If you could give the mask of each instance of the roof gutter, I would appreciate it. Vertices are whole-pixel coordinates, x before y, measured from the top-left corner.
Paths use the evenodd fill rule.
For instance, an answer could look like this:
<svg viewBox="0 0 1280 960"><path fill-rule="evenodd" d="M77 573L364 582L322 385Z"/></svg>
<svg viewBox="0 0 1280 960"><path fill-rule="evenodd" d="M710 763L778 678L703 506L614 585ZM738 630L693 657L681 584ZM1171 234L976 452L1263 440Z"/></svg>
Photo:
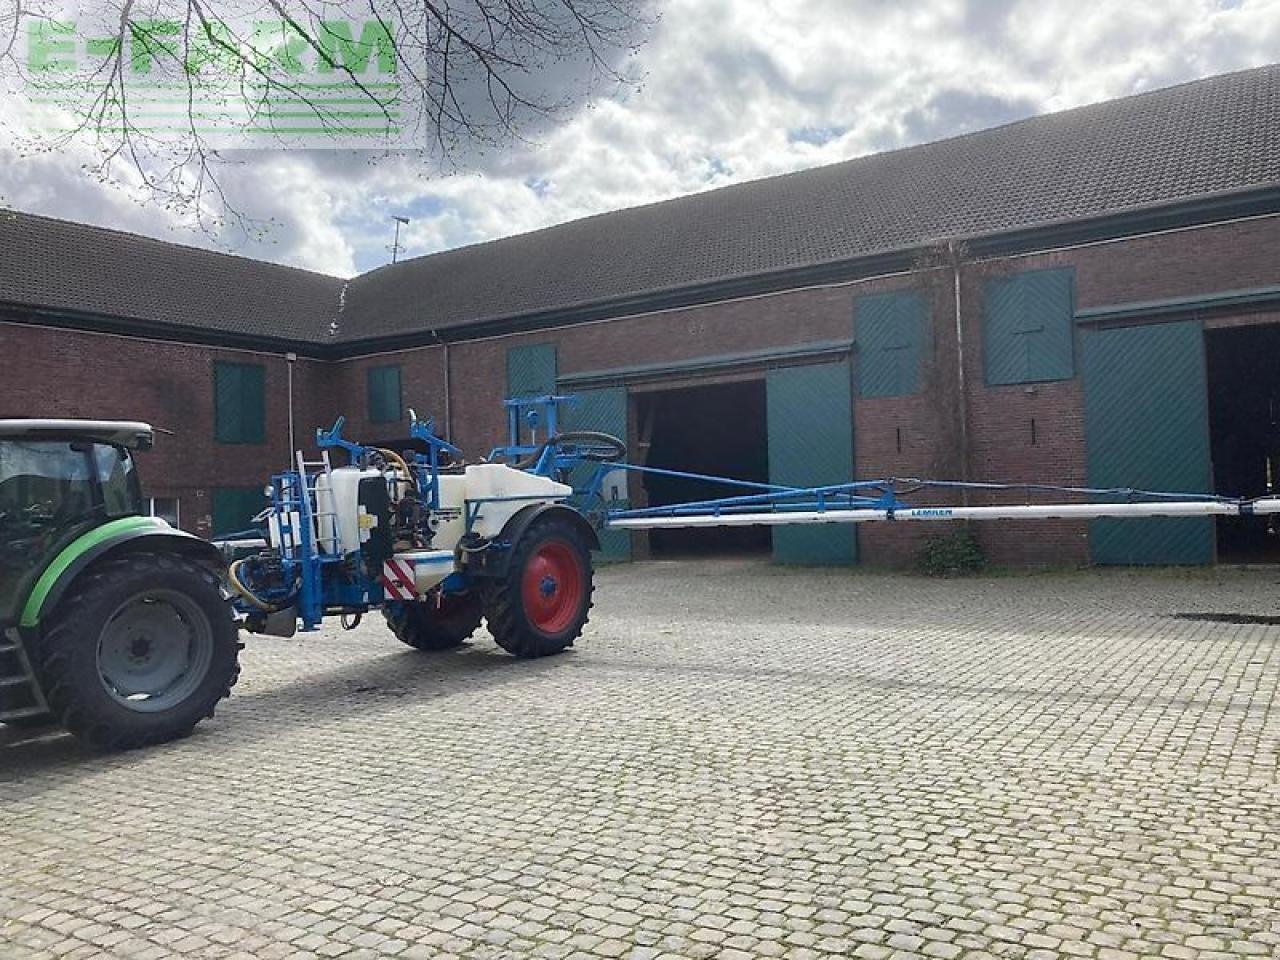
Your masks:
<svg viewBox="0 0 1280 960"><path fill-rule="evenodd" d="M0 322L64 329L82 332L99 333L183 344L195 344L283 356L290 352L309 359L323 360L341 358L332 350L333 344L231 332L201 327L191 327L127 317L114 317L84 312L51 309L0 301Z"/></svg>

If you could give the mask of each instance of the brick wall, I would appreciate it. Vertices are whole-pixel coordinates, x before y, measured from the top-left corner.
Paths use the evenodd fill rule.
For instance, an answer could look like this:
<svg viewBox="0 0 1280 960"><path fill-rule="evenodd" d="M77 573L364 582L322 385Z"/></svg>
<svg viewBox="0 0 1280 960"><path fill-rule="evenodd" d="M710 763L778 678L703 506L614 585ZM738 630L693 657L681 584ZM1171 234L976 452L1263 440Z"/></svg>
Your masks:
<svg viewBox="0 0 1280 960"><path fill-rule="evenodd" d="M1087 483L1084 431L1084 394L1080 371L1079 330L1076 334L1076 377L1052 383L989 387L984 383L982 348L983 289L987 279L1027 270L1068 267L1075 271L1077 305L1081 308L1203 295L1280 283L1280 260L1273 254L1280 242L1280 218L1248 222L967 265L961 275L968 394L969 478L1015 482L1046 480L1072 485ZM1088 522L1014 522L974 525L978 538L995 562L1011 564L1074 564L1088 561ZM1256 321L1240 317L1210 319L1208 327ZM1036 443L1031 443L1031 420L1036 422Z"/></svg>
<svg viewBox="0 0 1280 960"><path fill-rule="evenodd" d="M439 428L475 458L505 437L506 352L512 345L555 343L561 375L851 338L855 300L859 295L914 287L930 298L935 333L920 395L896 398L854 398L855 471L862 477L926 476L1019 482L1044 479L1077 485L1086 481L1082 386L1077 361L1075 378L1052 383L989 387L984 382L982 349L983 287L991 277L1032 269L1072 267L1079 307L1197 295L1280 283L1280 219L1274 218L1036 255L965 263L960 274L966 393L960 397L951 267L939 258L910 275L683 309L553 330L358 358L332 364L299 359L294 368L297 436L300 442L344 412L354 438L389 432L384 425L368 424L366 381L369 366L400 364L404 406L435 417ZM215 486L256 486L287 460L285 361L282 357L2 323L0 414L145 418L178 434L162 437L142 462L149 494L183 497L184 526L200 532L209 520L209 490ZM214 443L212 363L220 358L266 366L268 442L252 447ZM975 524L980 541L995 561L1008 564L1081 563L1088 559L1087 523ZM879 564L907 563L937 526L876 524L860 529L863 561ZM1211 318L1211 326L1279 320L1274 314ZM968 437L968 456L961 457L962 418ZM452 387L446 424L446 362Z"/></svg>
<svg viewBox="0 0 1280 960"><path fill-rule="evenodd" d="M451 347L454 371L466 370L466 378L455 377L454 422L456 442L469 452L485 450L505 437L505 424L500 405L506 389L506 351L515 345L555 342L560 376L820 342L851 339L855 300L859 295L922 286L933 293L935 316L942 310L948 285L934 271L838 287L796 292L647 315L541 333L496 339ZM954 475L948 466L957 460L953 436L940 428L954 413L946 370L954 368L949 340L935 337L935 360L927 367L925 392L922 396L854 401L855 469L860 476ZM902 563L915 554L922 532L905 526L861 529L863 560L874 563ZM902 450L898 449L898 430L902 430ZM700 377L697 382L711 382L715 377Z"/></svg>
<svg viewBox="0 0 1280 960"><path fill-rule="evenodd" d="M921 393L905 397L856 397L854 403L855 466L859 478L915 478L960 479L960 455L955 342L953 331L953 296L950 270L934 270L899 285L923 290L928 296L933 327L932 350L924 366ZM867 564L898 566L911 564L928 537L940 532L940 527L922 523L872 523L859 526L860 559ZM943 493L923 493L912 496L912 502L921 505L941 503L948 499ZM854 296L870 291L855 289Z"/></svg>
<svg viewBox="0 0 1280 960"><path fill-rule="evenodd" d="M287 360L277 356L0 322L0 340L5 346L0 358L0 417L70 417L143 420L171 433L158 432L153 449L138 456L145 495L180 498L183 528L206 535L210 530L213 487L262 487L272 472L284 468L289 461L287 386ZM215 443L213 364L218 360L264 365L266 414L265 443L247 445ZM316 399L325 396L325 364L299 359L294 366L295 426L300 445L310 437Z"/></svg>
<svg viewBox="0 0 1280 960"><path fill-rule="evenodd" d="M1084 395L1080 377L1078 341L1075 357L1077 374L1073 379L1046 383L988 386L985 381L983 346L984 287L990 278L1051 265L1068 265L1072 263L1003 261L971 266L962 273L961 294L967 388L965 410L968 426L967 480L984 482L1023 483L1034 482L1081 486L1086 483L1084 432ZM992 563L1013 565L1034 564L1069 565L1088 562L1087 522L1065 521L973 523L973 531ZM967 500L974 505L997 502L995 497L972 492ZM1047 499L1061 499L1061 495L1023 497L1024 502L1043 502Z"/></svg>
<svg viewBox="0 0 1280 960"><path fill-rule="evenodd" d="M323 423L326 427L340 414L346 417L345 434L353 438L384 438L407 432L407 411L411 408L421 417L434 417L438 431L445 432L445 398L444 347L434 346L417 350L374 355L330 365L328 388L322 392L321 410L325 413ZM372 423L369 418L368 399L368 373L370 368L399 365L401 372L401 400L403 419L398 423Z"/></svg>

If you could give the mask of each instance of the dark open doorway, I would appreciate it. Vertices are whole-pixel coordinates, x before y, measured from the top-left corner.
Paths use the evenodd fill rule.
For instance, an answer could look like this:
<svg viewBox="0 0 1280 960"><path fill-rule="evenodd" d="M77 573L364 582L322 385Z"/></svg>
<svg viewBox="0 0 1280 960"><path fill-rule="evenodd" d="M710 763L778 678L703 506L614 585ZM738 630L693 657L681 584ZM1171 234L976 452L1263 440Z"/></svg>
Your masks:
<svg viewBox="0 0 1280 960"><path fill-rule="evenodd" d="M768 454L765 383L764 379L637 394L639 429L649 442L646 465L665 469L730 477L761 483L768 481ZM772 542L768 529L759 527L651 530L650 547L653 557L718 554L768 553ZM650 506L656 506L751 492L704 482L644 474L643 481Z"/></svg>
<svg viewBox="0 0 1280 960"><path fill-rule="evenodd" d="M1211 447L1216 492L1233 496L1252 497L1275 494L1280 485L1280 326L1252 326L1206 331L1206 347ZM1253 518L1219 518L1217 531L1218 559L1222 562L1280 562L1280 533L1274 520Z"/></svg>

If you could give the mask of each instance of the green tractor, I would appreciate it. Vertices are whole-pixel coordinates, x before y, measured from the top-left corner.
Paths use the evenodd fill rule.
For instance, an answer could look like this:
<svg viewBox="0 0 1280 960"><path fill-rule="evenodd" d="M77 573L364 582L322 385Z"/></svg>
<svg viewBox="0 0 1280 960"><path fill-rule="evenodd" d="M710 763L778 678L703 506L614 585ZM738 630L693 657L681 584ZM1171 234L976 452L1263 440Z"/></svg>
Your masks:
<svg viewBox="0 0 1280 960"><path fill-rule="evenodd" d="M221 582L223 558L211 544L146 514L132 452L152 446L153 430L143 423L75 420L0 420L0 723L16 726L58 724L95 748L119 749L161 742L188 734L228 694L238 675L239 631Z"/></svg>

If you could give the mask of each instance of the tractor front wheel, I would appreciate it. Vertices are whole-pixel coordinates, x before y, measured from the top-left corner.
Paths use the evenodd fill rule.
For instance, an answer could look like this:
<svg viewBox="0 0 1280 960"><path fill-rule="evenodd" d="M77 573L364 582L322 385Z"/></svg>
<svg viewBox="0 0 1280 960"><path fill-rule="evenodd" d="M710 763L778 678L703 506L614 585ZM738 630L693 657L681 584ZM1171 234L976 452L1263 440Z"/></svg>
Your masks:
<svg viewBox="0 0 1280 960"><path fill-rule="evenodd" d="M518 657L533 658L560 653L580 637L592 604L593 581L589 547L580 529L568 520L551 514L535 521L523 534L514 546L509 566L505 574L490 584L485 595L485 614L490 631L501 648Z"/></svg>
<svg viewBox="0 0 1280 960"><path fill-rule="evenodd" d="M390 630L404 643L421 651L440 651L456 648L469 639L481 623L482 613L479 597L473 593L441 596L438 603L433 597L421 602L395 602L383 607L383 613Z"/></svg>
<svg viewBox="0 0 1280 960"><path fill-rule="evenodd" d="M183 556L165 553L138 553L104 561L83 574L57 608L37 646L36 670L52 715L70 732L97 749L123 749L166 741L187 735L201 719L212 716L216 704L228 695L238 676L239 633L216 574Z"/></svg>

